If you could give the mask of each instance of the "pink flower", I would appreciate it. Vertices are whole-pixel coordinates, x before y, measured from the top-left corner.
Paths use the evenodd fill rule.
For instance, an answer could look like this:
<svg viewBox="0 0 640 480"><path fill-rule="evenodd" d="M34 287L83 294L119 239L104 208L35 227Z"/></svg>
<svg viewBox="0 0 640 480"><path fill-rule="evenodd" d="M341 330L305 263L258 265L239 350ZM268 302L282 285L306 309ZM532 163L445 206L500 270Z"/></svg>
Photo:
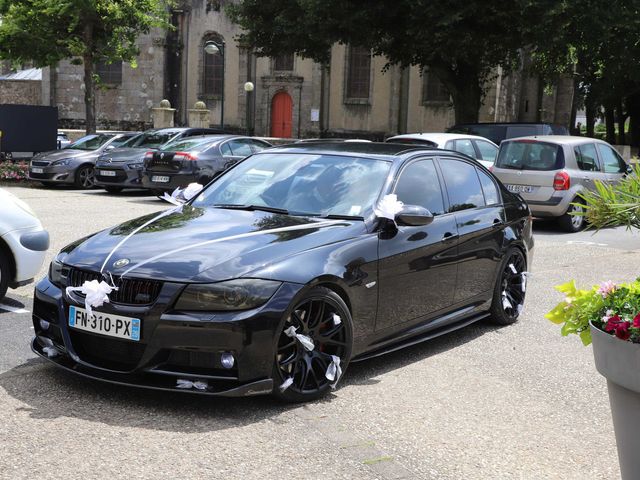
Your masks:
<svg viewBox="0 0 640 480"><path fill-rule="evenodd" d="M634 317L632 325L635 328L640 328L640 313Z"/></svg>
<svg viewBox="0 0 640 480"><path fill-rule="evenodd" d="M601 283L599 289L598 287L597 293L601 294L603 298L605 298L616 290L616 285L611 281L607 281L602 283Z"/></svg>

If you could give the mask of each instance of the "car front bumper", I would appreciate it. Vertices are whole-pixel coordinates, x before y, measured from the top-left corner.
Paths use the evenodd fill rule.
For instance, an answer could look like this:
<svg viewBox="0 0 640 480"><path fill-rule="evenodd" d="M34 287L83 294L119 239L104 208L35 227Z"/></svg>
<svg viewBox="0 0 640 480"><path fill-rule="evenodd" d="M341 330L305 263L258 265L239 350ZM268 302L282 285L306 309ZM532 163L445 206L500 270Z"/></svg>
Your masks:
<svg viewBox="0 0 640 480"><path fill-rule="evenodd" d="M83 306L45 278L36 285L34 297L33 320L35 335L31 345L34 352L61 367L83 376L114 383L146 388L225 396L245 396L271 393L273 387L272 372L279 329L287 306L303 285L284 283L267 303L255 309L241 312L175 312L171 308L185 284L165 283L155 303L147 306L137 306L106 304L98 309L102 313L122 315L142 319L140 342L120 339L75 329L68 326L69 305ZM177 380L206 382L206 390L177 388ZM233 367L225 370L219 359L222 353L232 353L235 360ZM46 352L44 347L53 347L53 357Z"/></svg>
<svg viewBox="0 0 640 480"><path fill-rule="evenodd" d="M98 163L96 167L95 178L96 186L104 188L106 187L125 188L142 188L142 165L138 168L131 167L127 165L107 164L102 164ZM114 175L106 175L102 174L103 171L114 172Z"/></svg>
<svg viewBox="0 0 640 480"><path fill-rule="evenodd" d="M43 169L43 173L34 173L31 166L29 169L28 178L35 181L50 183L67 184L73 184L75 180L75 174L76 166L43 166L35 168Z"/></svg>

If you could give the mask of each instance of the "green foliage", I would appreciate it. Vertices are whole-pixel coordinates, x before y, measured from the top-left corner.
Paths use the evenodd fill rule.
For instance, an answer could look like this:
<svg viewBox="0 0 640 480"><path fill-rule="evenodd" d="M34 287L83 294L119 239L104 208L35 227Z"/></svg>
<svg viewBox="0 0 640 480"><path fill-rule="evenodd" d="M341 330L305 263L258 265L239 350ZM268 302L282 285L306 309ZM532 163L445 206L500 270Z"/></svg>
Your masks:
<svg viewBox="0 0 640 480"><path fill-rule="evenodd" d="M616 184L603 183L598 181L595 182L596 191L586 191L581 195L585 202L586 217L592 227L598 229L615 226L624 225L628 228L640 229L640 165L636 164L634 168L634 172Z"/></svg>
<svg viewBox="0 0 640 480"><path fill-rule="evenodd" d="M0 162L0 180L9 181L18 181L16 182L27 180L28 176L28 164L24 162L13 163L8 161Z"/></svg>
<svg viewBox="0 0 640 480"><path fill-rule="evenodd" d="M46 66L53 65L63 59L77 57L82 58L89 52L94 59L119 60L132 61L138 53L135 42L139 34L146 33L154 26L166 26L167 17L166 2L159 0L0 0L0 58L21 62L33 61L37 66Z"/></svg>
<svg viewBox="0 0 640 480"><path fill-rule="evenodd" d="M562 325L560 333L564 336L571 334L578 335L585 346L591 344L591 334L589 328L589 321L602 330L610 332L625 340L640 343L640 320L638 316L640 312L640 279L631 283L615 285L609 281L599 286L595 286L588 290L578 290L573 280L554 288L565 295L565 299L544 316L555 324Z"/></svg>

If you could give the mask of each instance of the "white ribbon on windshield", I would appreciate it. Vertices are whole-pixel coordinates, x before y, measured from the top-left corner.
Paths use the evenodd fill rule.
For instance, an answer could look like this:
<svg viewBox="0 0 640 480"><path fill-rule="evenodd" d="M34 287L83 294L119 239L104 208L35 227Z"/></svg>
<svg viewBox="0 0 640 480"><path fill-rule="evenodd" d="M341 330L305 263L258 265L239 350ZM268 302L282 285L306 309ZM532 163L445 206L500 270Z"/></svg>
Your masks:
<svg viewBox="0 0 640 480"><path fill-rule="evenodd" d="M188 201L194 197L203 189L203 185L198 183L191 183L184 189L179 187L174 190L170 195L165 192L163 196L159 197L159 198L175 205L181 205Z"/></svg>

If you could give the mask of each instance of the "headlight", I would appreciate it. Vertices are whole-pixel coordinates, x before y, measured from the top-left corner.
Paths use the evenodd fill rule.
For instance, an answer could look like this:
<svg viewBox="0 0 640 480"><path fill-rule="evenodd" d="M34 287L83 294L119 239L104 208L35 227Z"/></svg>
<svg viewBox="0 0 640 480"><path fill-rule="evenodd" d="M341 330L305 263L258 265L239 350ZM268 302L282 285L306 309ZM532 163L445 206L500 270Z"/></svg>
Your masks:
<svg viewBox="0 0 640 480"><path fill-rule="evenodd" d="M61 159L63 160L58 160L51 163L50 165L53 166L58 166L69 165L71 161L70 159Z"/></svg>
<svg viewBox="0 0 640 480"><path fill-rule="evenodd" d="M49 268L49 279L53 284L60 285L62 284L62 280L67 278L68 272L68 267L63 266L62 259L68 255L64 253L59 253L52 261Z"/></svg>
<svg viewBox="0 0 640 480"><path fill-rule="evenodd" d="M141 161L140 163L135 163L127 164L127 166L131 169L138 169L142 168L143 165Z"/></svg>
<svg viewBox="0 0 640 480"><path fill-rule="evenodd" d="M239 279L211 284L190 284L185 288L174 307L179 310L218 311L228 311L245 310L257 307L267 302L280 286L281 282L257 279Z"/></svg>

